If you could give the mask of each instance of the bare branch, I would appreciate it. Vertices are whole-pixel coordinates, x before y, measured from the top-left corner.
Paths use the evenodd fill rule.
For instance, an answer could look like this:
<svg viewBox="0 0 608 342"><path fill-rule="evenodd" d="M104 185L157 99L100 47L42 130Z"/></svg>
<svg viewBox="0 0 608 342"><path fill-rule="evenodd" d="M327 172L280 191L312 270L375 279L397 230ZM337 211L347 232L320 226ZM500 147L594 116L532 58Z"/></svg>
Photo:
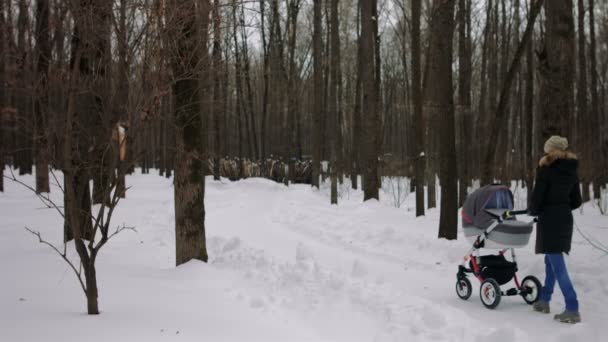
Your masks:
<svg viewBox="0 0 608 342"><path fill-rule="evenodd" d="M77 270L72 261L67 258L66 247L67 243L64 243L64 252L62 253L56 246L49 242L43 239L40 232L32 230L25 226L25 230L38 238L39 243L49 246L52 249L59 255L61 256L64 261L68 264L78 278L80 284L83 291L86 296L86 287L83 281L81 275L81 271Z"/></svg>

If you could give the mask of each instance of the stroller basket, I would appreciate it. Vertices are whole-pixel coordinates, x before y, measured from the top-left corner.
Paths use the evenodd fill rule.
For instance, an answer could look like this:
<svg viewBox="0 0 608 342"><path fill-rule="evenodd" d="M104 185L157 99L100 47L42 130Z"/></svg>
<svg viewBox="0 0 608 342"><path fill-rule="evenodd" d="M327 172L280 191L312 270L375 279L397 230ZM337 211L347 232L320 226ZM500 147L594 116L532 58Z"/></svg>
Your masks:
<svg viewBox="0 0 608 342"><path fill-rule="evenodd" d="M509 282L514 276L517 271L517 267L516 263L505 260L507 259L502 255L489 255L480 257L479 266L482 278L492 278L497 281L501 286ZM473 267L473 261L471 260L470 264L471 270Z"/></svg>

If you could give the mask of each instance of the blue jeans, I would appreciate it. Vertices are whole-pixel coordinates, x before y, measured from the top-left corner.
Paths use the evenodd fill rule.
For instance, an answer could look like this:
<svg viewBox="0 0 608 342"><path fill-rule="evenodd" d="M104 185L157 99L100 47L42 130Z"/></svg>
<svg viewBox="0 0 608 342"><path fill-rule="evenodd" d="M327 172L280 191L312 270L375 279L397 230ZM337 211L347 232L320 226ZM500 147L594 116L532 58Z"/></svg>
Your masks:
<svg viewBox="0 0 608 342"><path fill-rule="evenodd" d="M563 294L566 305L566 310L570 312L578 312L578 303L577 296L567 271L563 254L559 253L554 254L545 254L546 275L545 284L541 291L539 300L545 302L550 302L554 289L556 281L557 281Z"/></svg>

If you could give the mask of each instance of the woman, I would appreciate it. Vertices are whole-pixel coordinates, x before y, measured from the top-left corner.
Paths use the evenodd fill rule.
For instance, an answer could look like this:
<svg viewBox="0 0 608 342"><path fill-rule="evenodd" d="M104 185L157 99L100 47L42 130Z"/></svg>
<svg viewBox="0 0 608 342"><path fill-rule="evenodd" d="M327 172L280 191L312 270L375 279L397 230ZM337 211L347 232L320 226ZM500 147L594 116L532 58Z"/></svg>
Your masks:
<svg viewBox="0 0 608 342"><path fill-rule="evenodd" d="M565 299L566 307L564 312L554 316L555 320L566 323L577 323L582 320L579 312L577 296L567 271L563 254L570 253L573 231L573 217L571 211L581 206L581 198L578 174L577 175L578 161L575 154L567 151L568 141L565 137L552 136L545 142L544 149L545 154L540 160L533 192L529 209L530 214L538 217L536 241L536 254L545 254L545 283L540 293L539 300L533 307L535 311L543 313L550 313L549 303L551 299L556 281L559 285Z"/></svg>

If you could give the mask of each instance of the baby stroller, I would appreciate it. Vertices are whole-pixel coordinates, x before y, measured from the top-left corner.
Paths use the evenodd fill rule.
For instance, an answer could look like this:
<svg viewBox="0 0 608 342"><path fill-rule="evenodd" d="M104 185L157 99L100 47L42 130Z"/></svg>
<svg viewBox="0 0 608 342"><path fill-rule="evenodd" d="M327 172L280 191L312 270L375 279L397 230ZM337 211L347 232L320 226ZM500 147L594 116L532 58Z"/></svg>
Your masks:
<svg viewBox="0 0 608 342"><path fill-rule="evenodd" d="M526 276L520 283L517 276L517 263L514 249L523 247L528 244L535 220L528 222L518 221L514 215L527 213L524 211L513 211L513 195L507 186L499 185L487 185L475 191L467 197L462 209L462 222L465 236L473 245L458 268L456 287L456 293L461 299L466 300L471 296L472 290L471 283L467 275L472 274L481 282L480 291L480 298L484 306L489 309L494 309L499 305L502 296L522 296L526 303L532 304L538 300L541 284L535 276ZM498 254L481 256L479 251L483 248L500 250ZM513 279L515 287L504 291L500 287L508 283ZM506 251L510 251L512 261L507 260L505 256Z"/></svg>

